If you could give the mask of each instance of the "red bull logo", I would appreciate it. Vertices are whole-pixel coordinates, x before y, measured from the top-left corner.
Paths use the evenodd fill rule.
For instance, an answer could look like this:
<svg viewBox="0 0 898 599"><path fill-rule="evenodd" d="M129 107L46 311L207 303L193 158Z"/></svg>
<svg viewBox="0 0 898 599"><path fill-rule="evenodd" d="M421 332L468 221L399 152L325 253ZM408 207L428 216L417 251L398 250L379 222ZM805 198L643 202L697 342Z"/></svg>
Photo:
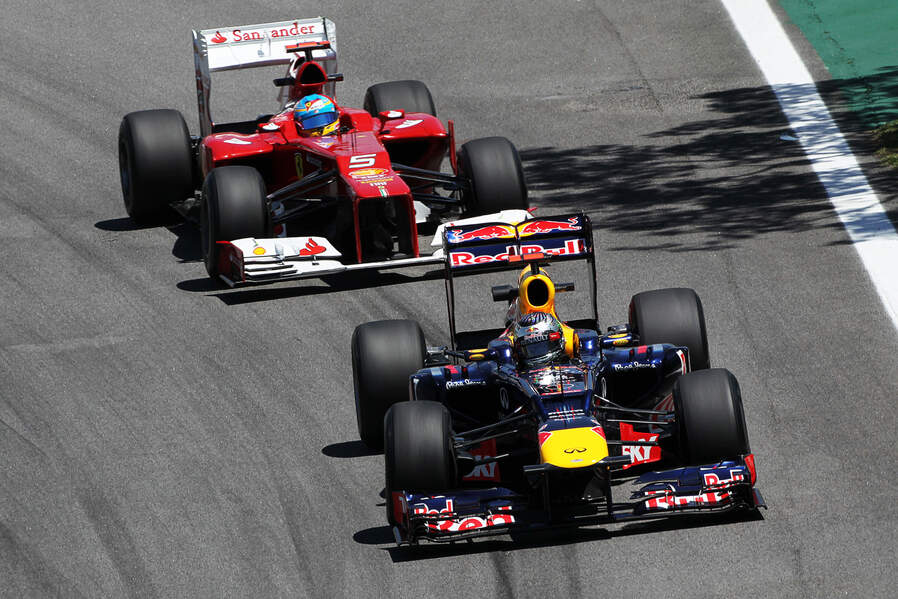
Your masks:
<svg viewBox="0 0 898 599"><path fill-rule="evenodd" d="M526 222L518 227L518 233L521 237L538 234L567 231L578 231L582 229L579 223L579 218L575 217L562 221L535 220Z"/></svg>
<svg viewBox="0 0 898 599"><path fill-rule="evenodd" d="M507 246L505 252L497 254L477 254L465 251L454 251L449 254L451 268L498 262L505 262L509 260L509 256L517 256L520 249L520 255L525 256L529 254L542 253L551 256L571 255L584 253L586 249L583 239L569 239L564 241L564 246L557 248L546 248L538 244L532 244L517 246Z"/></svg>
<svg viewBox="0 0 898 599"><path fill-rule="evenodd" d="M450 243L458 243L470 241L485 240L501 238L515 238L514 227L503 225L490 225L467 231L463 229L447 229L447 238Z"/></svg>
<svg viewBox="0 0 898 599"><path fill-rule="evenodd" d="M453 499L447 497L444 509L429 509L426 504L420 504L413 509L413 515L439 516L446 513L447 519L426 522L426 526L432 530L442 532L459 532L496 526L514 524L515 518L510 514L493 513L484 517L472 516L453 518L455 508ZM512 506L508 505L496 508L499 512L510 511Z"/></svg>

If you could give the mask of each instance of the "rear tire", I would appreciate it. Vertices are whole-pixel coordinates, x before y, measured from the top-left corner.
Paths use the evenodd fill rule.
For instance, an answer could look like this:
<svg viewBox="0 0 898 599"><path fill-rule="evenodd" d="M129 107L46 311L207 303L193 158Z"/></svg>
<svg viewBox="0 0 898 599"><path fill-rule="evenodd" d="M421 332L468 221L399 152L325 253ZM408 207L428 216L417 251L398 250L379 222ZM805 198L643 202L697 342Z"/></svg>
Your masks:
<svg viewBox="0 0 898 599"><path fill-rule="evenodd" d="M448 410L441 403L429 401L414 401L395 404L387 411L384 428L386 509L388 523L396 525L392 495L393 491L439 492L453 488L456 483L457 471L451 436L451 420Z"/></svg>
<svg viewBox="0 0 898 599"><path fill-rule="evenodd" d="M735 376L727 369L709 369L682 375L674 386L673 393L680 455L685 465L707 465L734 458L750 452L740 388Z"/></svg>
<svg viewBox="0 0 898 599"><path fill-rule="evenodd" d="M176 110L163 109L134 112L126 115L121 122L118 141L120 176L125 209L134 222L143 225L161 223L174 215L169 204L191 197L194 193L193 178L193 160L190 135L182 115Z"/></svg>
<svg viewBox="0 0 898 599"><path fill-rule="evenodd" d="M219 274L219 251L217 241L230 241L247 237L258 238L266 237L270 229L270 214L264 181L256 169L245 166L222 166L211 171L204 182L200 221L202 250L206 269L210 277L217 278Z"/></svg>
<svg viewBox="0 0 898 599"><path fill-rule="evenodd" d="M409 377L423 367L426 350L424 335L417 322L410 320L388 320L365 323L356 327L352 337L351 348L355 402L359 438L371 449L382 450L384 438L384 416L394 403L405 401L409 398Z"/></svg>
<svg viewBox="0 0 898 599"><path fill-rule="evenodd" d="M376 84L369 87L366 92L363 107L370 114L375 117L381 112L391 110L402 110L408 113L412 112L423 113L436 116L436 112L431 93L423 82L415 80L403 80Z"/></svg>
<svg viewBox="0 0 898 599"><path fill-rule="evenodd" d="M462 145L458 153L459 172L469 180L470 189L463 191L462 199L466 214L474 216L494 213L509 209L526 210L529 206L526 184L519 155L514 145L505 137L490 137L470 141Z"/></svg>
<svg viewBox="0 0 898 599"><path fill-rule="evenodd" d="M640 341L644 346L662 343L688 347L691 369L695 371L710 368L710 362L706 328L701 300L694 290L686 288L671 288L644 292L634 295L631 300L629 310L630 325L638 333Z"/></svg>

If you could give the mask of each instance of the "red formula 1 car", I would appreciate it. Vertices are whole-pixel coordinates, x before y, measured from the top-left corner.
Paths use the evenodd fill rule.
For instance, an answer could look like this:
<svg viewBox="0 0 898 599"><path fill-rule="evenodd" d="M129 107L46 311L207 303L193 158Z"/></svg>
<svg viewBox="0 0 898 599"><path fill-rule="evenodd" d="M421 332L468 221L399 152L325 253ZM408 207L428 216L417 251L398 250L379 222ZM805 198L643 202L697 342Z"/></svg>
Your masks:
<svg viewBox="0 0 898 599"><path fill-rule="evenodd" d="M119 132L119 161L125 207L132 220L142 224L161 223L175 211L200 225L203 256L208 274L231 285L310 277L364 268L388 268L442 261L441 252L422 256L418 241L418 225L425 223L494 221L519 222L527 218L527 191L517 150L506 138L492 137L468 141L456 153L452 120L446 126L437 118L431 94L421 81L396 81L372 85L366 92L363 110L335 105L335 83L344 79L337 69L335 26L329 19L317 18L193 32L201 137L191 137L181 114L173 110L147 110L125 115ZM280 64L287 65L287 76L278 79L280 112L243 122L215 123L210 114L211 72ZM310 134L296 118L310 96L323 97L334 106L335 120L328 130ZM440 172L442 161L448 154L453 173Z"/></svg>

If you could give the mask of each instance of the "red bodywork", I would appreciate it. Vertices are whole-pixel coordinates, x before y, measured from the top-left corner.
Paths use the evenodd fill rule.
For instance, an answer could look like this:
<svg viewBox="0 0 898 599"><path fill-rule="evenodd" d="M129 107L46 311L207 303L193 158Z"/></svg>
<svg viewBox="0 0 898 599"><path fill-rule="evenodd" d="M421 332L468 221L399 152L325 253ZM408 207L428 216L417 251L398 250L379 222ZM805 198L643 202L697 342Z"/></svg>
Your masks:
<svg viewBox="0 0 898 599"><path fill-rule="evenodd" d="M333 182L316 190L312 198L347 198L351 203L352 218L355 229L355 251L358 262L366 261L359 233L364 222L360 217L366 202L394 202L395 212L406 214L407 244L414 256L419 256L413 198L409 186L390 166L393 161L413 167L438 171L443 158L450 149L451 135L437 118L428 114L393 111L374 117L364 110L339 107L341 133L323 137L303 137L298 134L291 107L257 125L253 133L218 132L203 138L199 151L203 178L215 167L237 164L252 166L259 170L271 193L314 173L336 170L339 174ZM319 93L320 86L299 85L302 93Z"/></svg>

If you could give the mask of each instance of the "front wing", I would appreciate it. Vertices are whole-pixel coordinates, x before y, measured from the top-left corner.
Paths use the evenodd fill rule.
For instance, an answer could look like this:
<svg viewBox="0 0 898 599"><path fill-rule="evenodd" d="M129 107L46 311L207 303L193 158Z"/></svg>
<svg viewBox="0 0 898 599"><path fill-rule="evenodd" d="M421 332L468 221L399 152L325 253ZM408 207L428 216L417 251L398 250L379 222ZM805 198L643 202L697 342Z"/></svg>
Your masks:
<svg viewBox="0 0 898 599"><path fill-rule="evenodd" d="M393 529L397 545L411 545L423 540L434 542L450 542L478 537L551 528L620 523L677 515L718 513L767 507L759 491L754 488L753 456L749 456L709 466L680 468L643 474L632 482L633 488L627 501L613 502L609 494L606 501L578 504L563 510L534 507L529 498L502 487L460 490L438 495L427 495L400 492L393 495L400 524Z"/></svg>

